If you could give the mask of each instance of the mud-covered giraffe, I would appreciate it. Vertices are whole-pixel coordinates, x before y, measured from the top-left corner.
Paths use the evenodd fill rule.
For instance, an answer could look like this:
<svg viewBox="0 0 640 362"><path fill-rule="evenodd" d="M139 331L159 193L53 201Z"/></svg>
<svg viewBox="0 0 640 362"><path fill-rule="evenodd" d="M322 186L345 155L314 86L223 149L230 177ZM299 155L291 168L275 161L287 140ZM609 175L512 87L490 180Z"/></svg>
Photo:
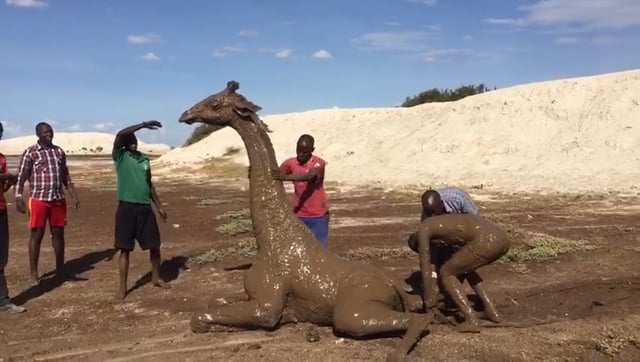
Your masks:
<svg viewBox="0 0 640 362"><path fill-rule="evenodd" d="M232 127L241 137L247 150L250 167L250 210L258 250L251 267L244 274L244 298L227 304L210 306L207 311L194 315L191 321L191 329L198 333L222 330L229 328L274 329L286 322L304 322L333 327L336 332L358 338L390 333L404 333L402 340L388 356L389 361L402 360L427 331L432 319L431 313L413 313L414 305L400 283L377 267L348 261L323 248L314 238L313 234L299 221L292 211L282 181L273 180L270 171L278 168L272 143L257 113L261 108L236 92L239 87L238 82L230 81L225 89L202 100L183 113L178 122L189 124L198 123Z"/></svg>

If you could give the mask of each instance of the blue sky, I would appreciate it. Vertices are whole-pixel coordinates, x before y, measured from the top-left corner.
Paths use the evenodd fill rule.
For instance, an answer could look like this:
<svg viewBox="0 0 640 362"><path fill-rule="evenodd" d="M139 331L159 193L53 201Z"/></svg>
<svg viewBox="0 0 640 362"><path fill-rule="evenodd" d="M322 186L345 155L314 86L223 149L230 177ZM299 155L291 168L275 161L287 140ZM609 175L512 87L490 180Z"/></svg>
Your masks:
<svg viewBox="0 0 640 362"><path fill-rule="evenodd" d="M116 131L121 127L147 119L159 119L166 125L162 132L145 132L140 135L144 141L181 145L193 127L176 124L181 112L204 97L221 90L229 79L240 81L242 94L263 108L262 115L325 108L398 106L406 97L433 87L454 88L462 84L482 83L499 88L529 82L634 69L640 66L640 0L322 0L181 0L1 0L0 15L0 118L5 123L5 137L32 134L35 123L44 120L52 122L56 131Z"/></svg>

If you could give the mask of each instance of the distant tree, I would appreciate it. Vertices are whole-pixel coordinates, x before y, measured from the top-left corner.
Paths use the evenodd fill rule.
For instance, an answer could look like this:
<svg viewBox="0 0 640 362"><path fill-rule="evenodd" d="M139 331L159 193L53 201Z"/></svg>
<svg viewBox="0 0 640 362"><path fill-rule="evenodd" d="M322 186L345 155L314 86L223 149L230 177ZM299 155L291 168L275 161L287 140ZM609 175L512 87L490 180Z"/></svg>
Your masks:
<svg viewBox="0 0 640 362"><path fill-rule="evenodd" d="M420 104L436 102L446 102L459 100L466 97L487 92L491 90L484 84L477 85L463 85L454 90L448 89L441 89L433 88L422 92L417 95L410 97L406 97L404 102L401 105L401 107L412 107Z"/></svg>
<svg viewBox="0 0 640 362"><path fill-rule="evenodd" d="M192 144L196 143L205 138L212 133L222 128L222 127L214 125L202 124L194 129L189 137L185 142L183 146L188 146Z"/></svg>

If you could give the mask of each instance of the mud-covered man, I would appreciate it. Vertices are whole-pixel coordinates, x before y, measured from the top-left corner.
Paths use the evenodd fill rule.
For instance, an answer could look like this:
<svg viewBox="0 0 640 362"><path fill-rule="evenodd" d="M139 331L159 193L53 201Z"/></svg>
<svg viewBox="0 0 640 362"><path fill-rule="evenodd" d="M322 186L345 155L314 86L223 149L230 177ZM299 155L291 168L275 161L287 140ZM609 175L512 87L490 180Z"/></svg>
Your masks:
<svg viewBox="0 0 640 362"><path fill-rule="evenodd" d="M293 210L301 221L308 227L323 246L327 248L330 215L327 197L324 187L325 161L321 158L313 154L314 150L314 138L310 135L304 134L299 137L296 147L296 157L292 157L284 161L279 170L273 170L272 175L274 179L293 182L295 195Z"/></svg>
<svg viewBox="0 0 640 362"><path fill-rule="evenodd" d="M479 215L479 209L472 200L469 194L465 191L456 187L447 187L443 188L426 190L422 195L421 200L422 210L420 218L421 222L430 217L447 214L466 214ZM432 260L436 273L439 273L439 269L443 264L455 251L456 247L446 247L443 245L439 245L432 250ZM409 238L409 246L414 252L418 252L415 238Z"/></svg>
<svg viewBox="0 0 640 362"><path fill-rule="evenodd" d="M460 247L440 268L439 278L445 291L453 300L460 311L464 314L465 320L458 329L463 332L479 332L479 323L462 289L460 277L465 276L484 304L485 313L488 319L495 322L500 320L496 307L489 299L483 289L478 287L481 281L475 270L482 266L491 264L507 253L510 247L510 241L508 235L495 224L478 215L466 214L446 214L427 218L421 224L417 233L413 235L419 255L422 281L424 286L423 295L426 310L436 307L436 279L432 277L433 268L431 258L431 249L435 243L441 243L449 247Z"/></svg>
<svg viewBox="0 0 640 362"><path fill-rule="evenodd" d="M151 280L153 286L168 289L169 285L165 284L160 278L161 255L160 250L161 242L159 228L151 204L153 203L162 220L166 221L167 215L163 208L152 181L149 158L137 149L138 141L134 133L142 129L157 129L163 126L157 121L147 121L124 128L117 133L112 150L112 157L115 164L117 176L117 197L118 203L115 221L115 248L120 250L119 265L120 284L116 295L116 300L123 300L127 293L127 282L130 252L134 249L136 240L142 250L149 250L150 260L152 269Z"/></svg>
<svg viewBox="0 0 640 362"><path fill-rule="evenodd" d="M445 187L443 188L426 190L421 197L421 201L422 211L420 217L421 222L430 217L448 214L464 214L479 215L479 209L473 201L468 193L462 189L457 187ZM443 243L436 242L432 243L430 259L434 272L432 276L435 279L440 273L440 269L444 264L456 251L460 247L446 245ZM481 280L480 276L475 272L468 276L460 276L459 281L463 283L466 277L478 290L482 289ZM411 235L408 241L408 245L414 252L418 253L418 248L416 235ZM450 298L446 298L445 303L448 309L453 309L452 301ZM439 283L440 290L443 290L443 286ZM483 291L478 294L485 294Z"/></svg>

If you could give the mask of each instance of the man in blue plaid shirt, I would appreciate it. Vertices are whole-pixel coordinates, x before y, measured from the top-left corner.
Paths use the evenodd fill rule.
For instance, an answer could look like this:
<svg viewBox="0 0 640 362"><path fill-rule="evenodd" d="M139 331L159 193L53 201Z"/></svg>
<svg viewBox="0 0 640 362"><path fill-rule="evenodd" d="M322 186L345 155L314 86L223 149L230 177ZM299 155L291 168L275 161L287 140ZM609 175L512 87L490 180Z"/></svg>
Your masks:
<svg viewBox="0 0 640 362"><path fill-rule="evenodd" d="M431 216L446 214L472 214L476 215L480 212L478 208L471 199L470 195L462 189L454 187L447 187L435 190L427 190L422 196L422 204L423 210L421 216L421 221Z"/></svg>

